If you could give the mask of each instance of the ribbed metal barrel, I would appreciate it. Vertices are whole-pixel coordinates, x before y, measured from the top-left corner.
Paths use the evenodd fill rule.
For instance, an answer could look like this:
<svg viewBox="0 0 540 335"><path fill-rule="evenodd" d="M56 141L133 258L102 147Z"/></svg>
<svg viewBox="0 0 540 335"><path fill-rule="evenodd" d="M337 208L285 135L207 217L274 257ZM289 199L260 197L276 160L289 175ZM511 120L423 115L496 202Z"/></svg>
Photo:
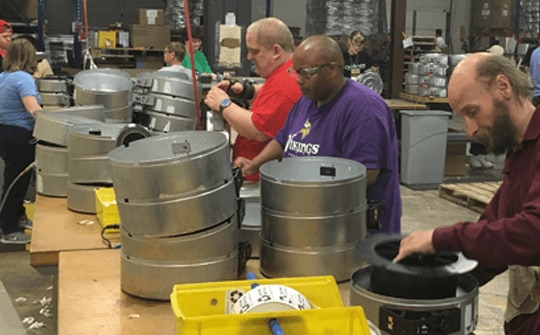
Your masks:
<svg viewBox="0 0 540 335"><path fill-rule="evenodd" d="M432 323L430 317L437 320L432 324L451 326L453 330L446 329L440 333L451 335L463 335L472 334L477 326L478 318L478 298L479 292L477 280L469 274L459 276L457 289L454 297L439 299L407 299L381 295L373 292L371 280L372 266L366 266L354 272L351 277L350 305L363 307L367 319L377 326L383 334L409 334L405 328L409 325L422 323L427 324ZM386 320L391 316L394 323L385 322L381 324L381 320ZM392 330L388 330L391 325Z"/></svg>
<svg viewBox="0 0 540 335"><path fill-rule="evenodd" d="M142 126L133 124L88 123L74 125L69 128L68 139L68 168L69 180L74 183L86 184L99 183L112 183L112 178L110 172L108 155L114 149L124 143L118 141L120 135L127 135L134 139L137 138L141 139L151 136L149 130Z"/></svg>
<svg viewBox="0 0 540 335"><path fill-rule="evenodd" d="M95 193L95 188L99 186L95 185L90 185L76 184L69 181L68 178L67 187L67 209L78 212L92 214L96 214ZM101 187L108 186L112 186L102 184Z"/></svg>
<svg viewBox="0 0 540 335"><path fill-rule="evenodd" d="M36 146L36 190L39 194L51 196L63 197L67 196L68 164L67 148L65 147L51 145L43 142L38 142Z"/></svg>
<svg viewBox="0 0 540 335"><path fill-rule="evenodd" d="M133 85L130 76L126 72L119 70L105 68L107 69L91 69L82 71L76 74L74 78L74 100L76 105L88 105L101 104L107 109L111 109L123 107L130 104Z"/></svg>
<svg viewBox="0 0 540 335"><path fill-rule="evenodd" d="M111 171L114 183L117 200L128 202L154 201L178 198L182 194L186 195L199 193L214 189L227 183L232 177L229 154L229 144L225 135L220 133L196 131L181 132L159 135L137 141L126 147L118 147L109 154Z"/></svg>
<svg viewBox="0 0 540 335"><path fill-rule="evenodd" d="M183 263L177 262L158 262L132 257L122 252L121 257L121 289L127 293L139 297L157 300L169 300L172 288L175 284L183 284L201 282L223 281L236 279L238 275L238 252L236 249L233 253L210 259L192 261Z"/></svg>
<svg viewBox="0 0 540 335"><path fill-rule="evenodd" d="M141 124L153 130L160 132L166 133L182 131L191 130L196 130L196 118L189 118L173 115L169 115L152 111L150 110L145 110L141 117Z"/></svg>
<svg viewBox="0 0 540 335"><path fill-rule="evenodd" d="M184 98L180 98L156 93L149 93L146 95L135 95L134 100L138 103L144 106L145 109L157 112L189 118L196 118L196 112L194 100Z"/></svg>
<svg viewBox="0 0 540 335"><path fill-rule="evenodd" d="M94 123L105 120L102 106L89 106L89 108L71 108L61 109L57 111L46 111L42 110L37 113L33 136L42 141L57 145L66 147L70 127L75 124L83 124ZM92 114L95 118L91 118Z"/></svg>
<svg viewBox="0 0 540 335"><path fill-rule="evenodd" d="M261 248L260 252L261 272L271 277L332 275L339 281L348 280L352 272L363 263L354 252L357 242L365 238L367 231L366 168L358 162L346 159L329 157L298 157L268 162L260 167L261 205Z"/></svg>

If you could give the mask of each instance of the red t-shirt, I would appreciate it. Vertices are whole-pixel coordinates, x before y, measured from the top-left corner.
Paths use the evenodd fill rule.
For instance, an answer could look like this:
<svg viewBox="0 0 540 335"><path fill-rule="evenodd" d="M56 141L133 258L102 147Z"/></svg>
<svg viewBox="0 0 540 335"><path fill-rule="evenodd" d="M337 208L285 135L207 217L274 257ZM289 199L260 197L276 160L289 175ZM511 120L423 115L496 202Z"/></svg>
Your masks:
<svg viewBox="0 0 540 335"><path fill-rule="evenodd" d="M281 129L291 108L301 96L301 92L294 76L291 76L286 70L292 66L292 59L289 60L276 69L267 79L253 102L251 109L252 115L252 121L256 128L269 137L274 138L275 134ZM235 141L233 153L233 160L237 157L243 157L252 159L261 152L268 142L247 139L244 136L238 135ZM246 176L245 180L255 181L259 179L258 173L251 176Z"/></svg>

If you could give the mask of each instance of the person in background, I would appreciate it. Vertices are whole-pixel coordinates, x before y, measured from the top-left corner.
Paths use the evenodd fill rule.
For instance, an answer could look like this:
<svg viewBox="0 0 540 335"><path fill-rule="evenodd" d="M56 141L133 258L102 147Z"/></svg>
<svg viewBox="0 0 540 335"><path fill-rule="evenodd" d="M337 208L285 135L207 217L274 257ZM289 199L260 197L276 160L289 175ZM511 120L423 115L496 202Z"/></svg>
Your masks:
<svg viewBox="0 0 540 335"><path fill-rule="evenodd" d="M435 32L437 48L441 51L448 47L447 46L445 39L442 36L442 29L438 28Z"/></svg>
<svg viewBox="0 0 540 335"><path fill-rule="evenodd" d="M30 242L30 236L23 231L24 228L32 229L32 221L27 218L23 204L24 198L30 182L31 174L26 171L35 159L35 145L32 134L35 122L35 114L41 109L40 102L40 97L32 74L37 70L36 50L32 43L25 39L19 39L10 43L3 61L4 72L0 73L0 91L2 95L0 102L0 156L5 162L2 199L3 207L0 213L0 219L2 231L1 243L10 244L24 244Z"/></svg>
<svg viewBox="0 0 540 335"><path fill-rule="evenodd" d="M238 135L234 141L233 158L240 157L246 157L250 159L258 155L283 125L290 109L301 96L301 92L294 78L286 70L292 66L292 57L294 50L294 39L287 25L277 18L264 18L252 23L246 30L246 43L248 51L247 59L254 63L256 73L266 79L264 84L252 85L245 81L241 82L222 81L210 89L205 99L205 103L212 109L219 112L231 127L237 131ZM245 109L231 101L228 92L230 88L236 95L240 94L244 96L246 100L252 100L251 109ZM258 173L244 178L249 181L258 181Z"/></svg>
<svg viewBox="0 0 540 335"><path fill-rule="evenodd" d="M529 73L533 83L533 94L532 103L536 108L540 103L540 48L536 48L532 52L530 56L529 63Z"/></svg>
<svg viewBox="0 0 540 335"><path fill-rule="evenodd" d="M343 76L344 61L340 47L336 41L326 36L317 35L308 38L297 47L293 57L293 66L290 70L301 90L303 95L290 111L284 126L268 144L261 153L252 159L238 156L234 161L234 165L241 168L244 175L255 173L265 162L275 159L302 156L327 156L350 159L362 163L366 168L367 200L384 201L386 210L380 218L381 225L380 232L391 233L401 233L401 202L398 172L398 144L394 118L386 103L378 94L367 87Z"/></svg>
<svg viewBox="0 0 540 335"><path fill-rule="evenodd" d="M12 33L13 33L12 26L7 22L3 20L0 20L0 72L3 71L2 63L2 59L5 57L7 49L11 41Z"/></svg>
<svg viewBox="0 0 540 335"><path fill-rule="evenodd" d="M213 72L204 53L201 50L203 33L201 26L191 26L191 35L193 48L195 68L197 76L202 74L206 74L214 76ZM186 52L184 59L183 57L182 65L186 68L191 70L191 62L190 53ZM190 46L189 41L189 37L186 29L185 28L182 34L185 46L188 51Z"/></svg>
<svg viewBox="0 0 540 335"><path fill-rule="evenodd" d="M54 73L50 64L44 54L38 52L37 54L38 58L37 69L33 74L34 79L35 78L42 78L50 75L54 75ZM23 38L27 40L32 43L32 45L36 46L36 42L35 38L31 35L19 35L21 36L17 36L14 40L18 39Z"/></svg>
<svg viewBox="0 0 540 335"><path fill-rule="evenodd" d="M353 31L349 36L347 40L347 46L342 48L342 51L345 64L343 69L344 75L349 78L353 77L357 77L366 70L370 69L376 65L373 60L365 50L364 47L364 36L358 31Z"/></svg>
<svg viewBox="0 0 540 335"><path fill-rule="evenodd" d="M401 240L399 252L394 261L399 262L412 253L424 254L439 251L452 251L461 252L467 257L478 261L478 267L473 272L482 286L497 275L508 270L509 285L505 316L504 332L508 335L519 335L540 334L540 280L540 205L540 170L538 166L540 159L540 111L531 104L531 85L528 76L517 68L511 59L486 53L475 53L462 60L454 70L448 85L448 100L455 113L465 118L467 135L485 144L489 151L495 154L506 154L502 184L476 222L459 222L452 225L421 232L415 232Z"/></svg>
<svg viewBox="0 0 540 335"><path fill-rule="evenodd" d="M164 48L163 59L167 66L161 68L157 71L171 71L185 74L190 81L192 77L192 71L186 68L182 65L182 61L184 58L186 53L185 48L183 44L179 42L171 42Z"/></svg>

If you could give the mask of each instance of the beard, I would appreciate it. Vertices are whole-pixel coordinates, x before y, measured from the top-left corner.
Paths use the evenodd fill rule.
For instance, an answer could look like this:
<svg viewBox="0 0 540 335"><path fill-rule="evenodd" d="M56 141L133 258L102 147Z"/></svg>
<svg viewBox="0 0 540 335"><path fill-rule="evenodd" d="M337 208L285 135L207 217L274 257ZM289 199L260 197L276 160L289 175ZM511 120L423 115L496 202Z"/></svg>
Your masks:
<svg viewBox="0 0 540 335"><path fill-rule="evenodd" d="M500 99L493 99L494 114L492 118L493 124L490 128L487 128L485 133L477 137L478 141L486 146L487 151L496 155L501 155L513 151L516 145L517 130L515 125L512 121L510 117L508 105Z"/></svg>

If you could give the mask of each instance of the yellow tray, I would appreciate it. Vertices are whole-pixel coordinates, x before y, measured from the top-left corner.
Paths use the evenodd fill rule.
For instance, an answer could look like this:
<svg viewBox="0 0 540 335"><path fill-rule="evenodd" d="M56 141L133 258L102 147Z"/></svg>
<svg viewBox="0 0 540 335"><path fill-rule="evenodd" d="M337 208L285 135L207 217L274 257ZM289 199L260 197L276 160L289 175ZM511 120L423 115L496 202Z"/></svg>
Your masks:
<svg viewBox="0 0 540 335"><path fill-rule="evenodd" d="M241 335L250 334L271 335L267 322L272 318L277 318L285 334L304 335L343 335L351 334L359 335L370 335L369 327L361 306L344 307L336 282L332 276L321 276L317 277L307 277L247 280L174 285L171 295L171 303L176 319L176 335ZM239 314L226 314L226 310L234 301L234 297L239 298L239 292L246 292L251 290L251 283L284 285L296 290L306 297L316 308L308 310L301 310Z"/></svg>

